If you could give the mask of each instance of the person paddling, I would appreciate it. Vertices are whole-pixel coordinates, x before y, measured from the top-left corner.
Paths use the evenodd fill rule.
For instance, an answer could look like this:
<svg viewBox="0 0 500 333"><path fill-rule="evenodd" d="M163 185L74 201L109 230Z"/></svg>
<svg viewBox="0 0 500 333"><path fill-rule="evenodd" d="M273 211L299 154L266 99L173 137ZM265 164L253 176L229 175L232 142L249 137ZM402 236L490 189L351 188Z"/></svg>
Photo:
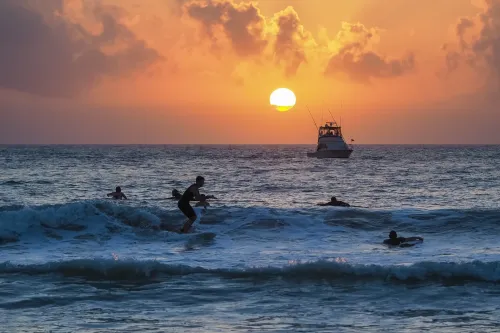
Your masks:
<svg viewBox="0 0 500 333"><path fill-rule="evenodd" d="M331 201L326 203L319 203L316 205L321 206L336 206L345 207L349 207L351 206L347 203L337 200L336 197L331 197Z"/></svg>
<svg viewBox="0 0 500 333"><path fill-rule="evenodd" d="M109 197L113 197L111 198L119 200L122 199L127 199L127 198L123 192L121 191L121 187L117 186L119 187L116 187L115 192L108 193L107 196Z"/></svg>
<svg viewBox="0 0 500 333"><path fill-rule="evenodd" d="M407 242L417 241L421 241L425 240L421 237L398 237L396 231L392 230L389 234L389 238L384 240L383 243L387 245L393 246L408 247L415 245Z"/></svg>
<svg viewBox="0 0 500 333"><path fill-rule="evenodd" d="M172 192L172 197L171 197L167 199L174 200L180 200L182 196L178 190L177 189L173 189Z"/></svg>
<svg viewBox="0 0 500 333"><path fill-rule="evenodd" d="M201 194L200 197L200 201L195 204L195 207L203 207L205 208L210 206L209 202L205 199L207 199L207 196L203 194Z"/></svg>

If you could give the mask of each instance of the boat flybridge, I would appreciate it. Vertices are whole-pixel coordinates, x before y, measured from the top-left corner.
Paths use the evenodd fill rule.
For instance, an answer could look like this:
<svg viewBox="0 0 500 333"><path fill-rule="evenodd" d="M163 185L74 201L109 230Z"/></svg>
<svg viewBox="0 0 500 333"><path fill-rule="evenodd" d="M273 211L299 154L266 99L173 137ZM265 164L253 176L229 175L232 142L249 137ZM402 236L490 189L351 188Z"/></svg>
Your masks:
<svg viewBox="0 0 500 333"><path fill-rule="evenodd" d="M319 127L318 132L318 144L315 152L306 153L308 157L325 158L349 158L353 150L351 146L346 143L342 135L341 127L334 121L330 122L326 122L324 126Z"/></svg>

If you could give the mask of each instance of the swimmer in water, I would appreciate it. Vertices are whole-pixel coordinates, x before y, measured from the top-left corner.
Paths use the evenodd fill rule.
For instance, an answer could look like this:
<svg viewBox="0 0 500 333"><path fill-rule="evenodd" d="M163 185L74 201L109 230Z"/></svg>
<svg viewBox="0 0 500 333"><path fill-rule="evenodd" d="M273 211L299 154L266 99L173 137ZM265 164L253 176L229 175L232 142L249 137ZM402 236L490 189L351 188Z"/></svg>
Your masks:
<svg viewBox="0 0 500 333"><path fill-rule="evenodd" d="M181 211L188 219L183 226L180 231L182 233L188 232L194 222L198 218L195 212L190 204L190 201L202 201L202 198L198 190L204 185L205 178L199 175L196 179L196 183L189 186L181 197L178 203L178 207ZM205 199L216 198L213 196L205 196Z"/></svg>
<svg viewBox="0 0 500 333"><path fill-rule="evenodd" d="M173 189L172 192L172 197L171 197L167 199L175 200L173 199L177 200L180 200L182 196L180 192L176 189Z"/></svg>
<svg viewBox="0 0 500 333"><path fill-rule="evenodd" d="M425 240L421 237L407 237L409 238L402 237L398 237L396 231L392 230L389 234L389 238L383 241L383 243L387 245L394 246L409 247L414 245L416 244L411 244L406 242L417 241L421 241Z"/></svg>
<svg viewBox="0 0 500 333"><path fill-rule="evenodd" d="M127 199L127 198L123 192L121 192L121 187L117 186L119 187L116 187L115 192L108 193L107 196L117 200L123 199Z"/></svg>
<svg viewBox="0 0 500 333"><path fill-rule="evenodd" d="M331 201L326 203L319 203L316 205L321 206L336 206L345 207L349 207L351 206L347 203L340 201L337 200L336 197L331 197Z"/></svg>
<svg viewBox="0 0 500 333"><path fill-rule="evenodd" d="M211 205L209 203L207 200L206 202L207 196L203 194L201 194L200 197L200 201L195 204L195 207L203 207L205 208Z"/></svg>

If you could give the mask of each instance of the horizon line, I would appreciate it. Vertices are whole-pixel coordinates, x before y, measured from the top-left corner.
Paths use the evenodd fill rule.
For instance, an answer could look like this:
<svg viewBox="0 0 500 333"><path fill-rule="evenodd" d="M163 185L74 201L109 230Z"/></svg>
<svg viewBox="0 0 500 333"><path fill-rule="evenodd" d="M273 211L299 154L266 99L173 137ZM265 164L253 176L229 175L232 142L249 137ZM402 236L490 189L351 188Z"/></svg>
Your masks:
<svg viewBox="0 0 500 333"><path fill-rule="evenodd" d="M314 143L0 143L0 146L80 146L314 146L318 144ZM500 143L354 143L353 146L495 146L500 145Z"/></svg>

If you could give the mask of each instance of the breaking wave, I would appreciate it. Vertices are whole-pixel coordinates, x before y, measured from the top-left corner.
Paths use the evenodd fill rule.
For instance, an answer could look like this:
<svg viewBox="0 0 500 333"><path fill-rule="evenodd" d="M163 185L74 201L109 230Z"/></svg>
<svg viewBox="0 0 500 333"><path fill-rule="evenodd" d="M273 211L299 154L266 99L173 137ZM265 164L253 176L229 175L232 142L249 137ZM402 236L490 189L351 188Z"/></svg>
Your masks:
<svg viewBox="0 0 500 333"><path fill-rule="evenodd" d="M390 228L411 232L440 233L463 230L489 233L500 230L500 209L470 209L466 210L454 209L422 210L380 210L353 208L326 208L296 209L256 207L226 207L224 208L210 208L210 214L203 219L203 224L230 224L228 230L239 231L286 229L292 232L296 229L322 225L330 227L369 231L374 230L386 231ZM84 232L88 234L119 233L127 230L139 228L149 228L164 223L179 227L183 222L184 218L177 209L174 201L167 209L156 206L131 206L126 203L117 203L106 200L97 200L54 205L47 205L31 207L17 205L0 207L0 244L17 242L27 235L39 235L55 239L64 237L57 233L70 232Z"/></svg>
<svg viewBox="0 0 500 333"><path fill-rule="evenodd" d="M292 263L284 267L252 267L244 269L215 269L168 264L157 261L145 261L123 260L116 259L83 259L27 265L18 265L8 262L0 263L0 274L19 274L32 275L55 274L67 277L79 277L91 280L131 281L138 280L160 280L177 276L204 275L219 278L269 280L276 279L297 281L313 280L359 282L381 281L386 282L405 282L409 283L426 282L436 282L459 283L471 281L494 283L500 282L500 261L488 262L477 261L460 263L452 262L421 262L410 265L393 265L389 266L357 264L348 263L344 259L326 260L302 263Z"/></svg>

